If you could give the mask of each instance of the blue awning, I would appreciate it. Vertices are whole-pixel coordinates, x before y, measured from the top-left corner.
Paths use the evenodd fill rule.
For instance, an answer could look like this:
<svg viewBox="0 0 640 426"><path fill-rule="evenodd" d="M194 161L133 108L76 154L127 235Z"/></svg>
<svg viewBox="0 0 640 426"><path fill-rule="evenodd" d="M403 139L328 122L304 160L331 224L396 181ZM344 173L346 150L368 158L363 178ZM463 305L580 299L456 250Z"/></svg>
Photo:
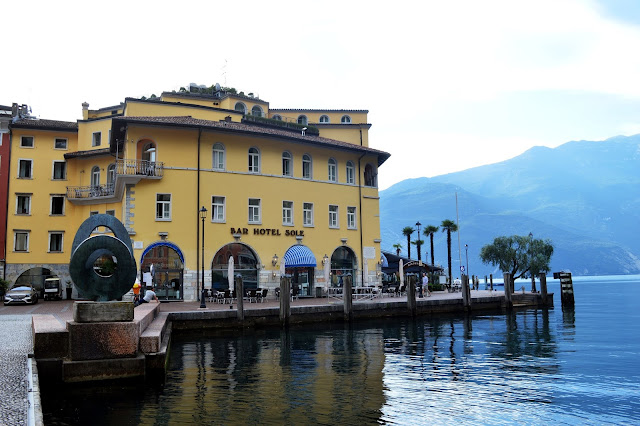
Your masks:
<svg viewBox="0 0 640 426"><path fill-rule="evenodd" d="M156 247L161 246L166 246L171 248L176 251L182 263L184 264L184 257L182 251L174 244L170 242L164 241L160 241L151 244L144 250L140 259L140 265L142 265L142 263L146 254L151 250Z"/></svg>
<svg viewBox="0 0 640 426"><path fill-rule="evenodd" d="M381 267L389 267L388 261L385 255L383 254L381 254L381 257L382 263Z"/></svg>
<svg viewBox="0 0 640 426"><path fill-rule="evenodd" d="M287 251L284 256L285 267L316 267L316 261L315 257L309 248L303 245L295 245L290 247Z"/></svg>

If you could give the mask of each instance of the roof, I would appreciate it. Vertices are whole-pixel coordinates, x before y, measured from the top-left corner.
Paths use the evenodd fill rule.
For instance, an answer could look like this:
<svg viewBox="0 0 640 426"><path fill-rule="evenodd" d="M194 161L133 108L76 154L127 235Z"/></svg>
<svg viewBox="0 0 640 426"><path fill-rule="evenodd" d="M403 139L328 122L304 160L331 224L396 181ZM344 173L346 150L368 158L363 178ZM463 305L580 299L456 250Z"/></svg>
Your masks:
<svg viewBox="0 0 640 426"><path fill-rule="evenodd" d="M103 148L101 149L90 150L70 152L64 154L64 158L67 159L74 158L91 157L105 155L110 155L110 148Z"/></svg>
<svg viewBox="0 0 640 426"><path fill-rule="evenodd" d="M54 120L42 119L20 119L11 124L11 128L25 128L45 130L55 130L78 131L78 126L77 122L71 122Z"/></svg>
<svg viewBox="0 0 640 426"><path fill-rule="evenodd" d="M248 100L249 101L255 101L261 103L268 104L270 103L261 99L256 96L252 97L243 94L227 92L222 90L212 93L179 92L174 91L170 92L162 92L161 96L178 96L188 98L196 98L216 100L221 100L226 98L231 97Z"/></svg>
<svg viewBox="0 0 640 426"><path fill-rule="evenodd" d="M270 112L316 112L339 113L369 113L369 110L347 109L308 109L286 108L270 108Z"/></svg>
<svg viewBox="0 0 640 426"><path fill-rule="evenodd" d="M295 142L315 145L365 153L378 156L378 165L380 165L390 157L389 153L380 150L322 137L310 135L302 136L301 132L270 127L264 127L259 125L243 123L222 121L211 121L198 119L188 116L156 116L154 117L118 117L113 119L113 125L115 129L117 124L122 122L136 124L157 126L180 127L215 130L225 132L242 133L289 140Z"/></svg>

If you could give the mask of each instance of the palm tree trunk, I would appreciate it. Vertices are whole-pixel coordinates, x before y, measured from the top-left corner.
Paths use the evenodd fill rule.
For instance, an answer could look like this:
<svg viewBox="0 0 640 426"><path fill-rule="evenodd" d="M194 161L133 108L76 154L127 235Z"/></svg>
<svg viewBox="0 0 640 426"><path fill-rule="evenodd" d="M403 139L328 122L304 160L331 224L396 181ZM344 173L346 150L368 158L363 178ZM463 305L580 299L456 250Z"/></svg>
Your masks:
<svg viewBox="0 0 640 426"><path fill-rule="evenodd" d="M447 236L448 256L448 262L449 278L449 282L450 286L452 284L451 255L451 234L450 230L447 230Z"/></svg>
<svg viewBox="0 0 640 426"><path fill-rule="evenodd" d="M410 235L408 235L407 238L407 245L408 255L408 259L412 258L411 257L410 252L410 248L411 244Z"/></svg>
<svg viewBox="0 0 640 426"><path fill-rule="evenodd" d="M430 239L431 257L431 262L432 266L435 266L434 261L434 253L433 238L433 234L434 233L430 234Z"/></svg>

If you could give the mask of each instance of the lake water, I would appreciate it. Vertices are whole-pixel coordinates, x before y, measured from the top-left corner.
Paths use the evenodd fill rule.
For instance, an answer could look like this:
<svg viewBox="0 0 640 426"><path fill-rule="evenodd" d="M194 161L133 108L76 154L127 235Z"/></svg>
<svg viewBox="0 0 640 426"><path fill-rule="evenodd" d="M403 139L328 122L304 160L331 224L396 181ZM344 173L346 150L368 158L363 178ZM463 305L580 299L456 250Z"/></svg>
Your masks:
<svg viewBox="0 0 640 426"><path fill-rule="evenodd" d="M640 276L574 280L576 310L562 311L557 281L549 280L549 291L555 293L555 308L521 311L509 314L491 314L361 322L349 327L339 323L295 328L290 331L262 330L210 335L176 335L172 342L170 366L165 385L125 385L42 390L46 424L155 424L159 425L206 424L514 424L640 424Z"/></svg>

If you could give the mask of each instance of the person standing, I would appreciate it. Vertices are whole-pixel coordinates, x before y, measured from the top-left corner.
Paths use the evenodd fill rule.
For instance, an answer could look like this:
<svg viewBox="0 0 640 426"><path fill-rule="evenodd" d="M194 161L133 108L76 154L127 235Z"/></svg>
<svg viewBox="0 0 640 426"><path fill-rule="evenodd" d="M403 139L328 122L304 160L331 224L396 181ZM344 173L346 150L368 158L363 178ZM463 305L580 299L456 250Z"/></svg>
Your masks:
<svg viewBox="0 0 640 426"><path fill-rule="evenodd" d="M423 272L422 283L423 291L426 291L428 297L432 296L431 295L429 288L428 276L424 273Z"/></svg>

